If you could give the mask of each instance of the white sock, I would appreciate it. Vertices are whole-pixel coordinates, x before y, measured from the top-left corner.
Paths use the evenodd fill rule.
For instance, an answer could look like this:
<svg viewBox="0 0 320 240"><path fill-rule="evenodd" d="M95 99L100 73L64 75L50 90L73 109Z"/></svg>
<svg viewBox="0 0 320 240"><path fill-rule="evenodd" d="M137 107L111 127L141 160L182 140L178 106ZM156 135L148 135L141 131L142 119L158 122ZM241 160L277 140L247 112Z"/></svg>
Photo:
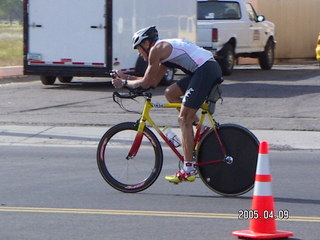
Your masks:
<svg viewBox="0 0 320 240"><path fill-rule="evenodd" d="M183 170L187 173L189 173L195 170L194 165L194 163L192 162L187 162L185 161L183 166Z"/></svg>

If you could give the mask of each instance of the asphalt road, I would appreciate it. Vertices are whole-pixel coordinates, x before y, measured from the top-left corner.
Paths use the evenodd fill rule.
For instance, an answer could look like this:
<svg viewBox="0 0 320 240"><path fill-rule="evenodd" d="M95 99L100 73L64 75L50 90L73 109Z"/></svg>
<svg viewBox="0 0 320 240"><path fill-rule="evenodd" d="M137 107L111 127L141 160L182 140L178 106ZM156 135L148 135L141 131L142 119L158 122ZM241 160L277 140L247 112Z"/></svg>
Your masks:
<svg viewBox="0 0 320 240"><path fill-rule="evenodd" d="M169 184L163 178L165 174L170 174L177 169L177 162L168 151L165 151L165 159L162 173L154 185L145 191L137 194L124 194L113 189L103 180L96 166L95 157L96 148L91 147L47 147L39 146L8 146L0 148L1 164L0 173L1 177L0 186L0 213L1 239L7 240L15 239L19 240L30 239L36 240L57 239L138 239L207 239L224 240L237 239L230 234L233 230L249 229L249 219L238 219L240 210L250 210L252 191L240 197L226 198L208 190L199 178L193 183L187 183L176 185ZM283 151L270 153L272 177L272 191L275 198L276 212L288 210L289 218L281 221L277 221L277 229L295 232L294 239L318 240L318 228L320 220L320 208L319 189L316 184L318 180L319 151Z"/></svg>
<svg viewBox="0 0 320 240"><path fill-rule="evenodd" d="M319 107L320 97L320 70L317 63L312 62L304 65L275 65L272 71L262 71L256 66L238 67L232 76L226 77L222 86L224 99L223 103L217 105L216 116L220 123L232 122L246 126L250 129L287 130L320 131L319 123L320 115ZM109 79L75 78L71 84L62 84L58 82L52 86L45 86L40 83L39 78L35 76L27 79L19 83L12 83L12 79L0 79L0 124L30 124L63 126L67 125L90 126L112 125L122 121L138 119L138 114L129 114L120 109L112 100L111 94L114 89L111 85ZM177 126L177 115L170 110L159 110L154 112L155 118L164 125ZM154 102L165 102L163 95L165 87L160 87L154 90ZM143 103L142 99L138 102L124 101L124 105L131 110L140 110Z"/></svg>

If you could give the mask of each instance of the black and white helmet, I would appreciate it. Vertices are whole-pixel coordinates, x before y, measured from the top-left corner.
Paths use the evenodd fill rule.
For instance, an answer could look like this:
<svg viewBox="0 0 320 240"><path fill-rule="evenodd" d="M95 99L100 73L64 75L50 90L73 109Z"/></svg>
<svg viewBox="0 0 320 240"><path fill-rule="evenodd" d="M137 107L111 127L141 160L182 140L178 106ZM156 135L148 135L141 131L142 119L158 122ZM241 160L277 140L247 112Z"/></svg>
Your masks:
<svg viewBox="0 0 320 240"><path fill-rule="evenodd" d="M151 26L146 28L145 28L138 31L134 34L132 40L133 48L136 49L138 45L140 45L143 41L148 39L149 40L153 42L154 42L158 40L158 32L155 26Z"/></svg>

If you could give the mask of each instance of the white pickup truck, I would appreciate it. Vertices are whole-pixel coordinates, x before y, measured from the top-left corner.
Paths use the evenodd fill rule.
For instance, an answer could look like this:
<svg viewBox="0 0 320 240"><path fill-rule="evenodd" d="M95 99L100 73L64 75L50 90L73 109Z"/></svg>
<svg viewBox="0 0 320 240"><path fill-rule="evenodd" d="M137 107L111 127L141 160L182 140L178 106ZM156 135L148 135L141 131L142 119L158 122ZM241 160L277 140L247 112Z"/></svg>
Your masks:
<svg viewBox="0 0 320 240"><path fill-rule="evenodd" d="M257 15L249 0L198 0L197 29L197 41L198 45L207 49L213 52L222 69L224 75L231 75L235 62L238 57L247 57L258 58L261 69L268 70L272 68L274 60L275 38L275 27L273 23L265 20L265 16Z"/></svg>

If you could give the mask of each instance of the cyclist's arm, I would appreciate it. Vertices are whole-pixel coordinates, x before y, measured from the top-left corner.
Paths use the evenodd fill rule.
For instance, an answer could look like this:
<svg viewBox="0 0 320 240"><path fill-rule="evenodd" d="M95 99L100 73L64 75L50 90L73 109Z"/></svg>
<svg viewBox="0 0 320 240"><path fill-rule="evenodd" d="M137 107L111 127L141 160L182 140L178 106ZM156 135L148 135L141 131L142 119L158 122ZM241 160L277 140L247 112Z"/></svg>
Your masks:
<svg viewBox="0 0 320 240"><path fill-rule="evenodd" d="M113 80L112 78L112 84L113 84L115 88L122 88L125 86L132 88L134 88L140 86L140 80L144 77L131 76L133 75L126 74L119 70L115 70L116 76Z"/></svg>
<svg viewBox="0 0 320 240"><path fill-rule="evenodd" d="M140 79L138 79L134 81L128 81L128 86L131 87L136 87L140 86L145 89L147 89L151 87L156 87L159 83L165 74L167 69L168 68L161 64L161 60L165 59L166 58L170 55L172 50L172 46L167 43L163 42L154 46L150 51L148 62L148 66L144 75L145 76Z"/></svg>
<svg viewBox="0 0 320 240"><path fill-rule="evenodd" d="M140 87L147 89L151 87L156 87L159 83L165 74L167 69L168 68L161 64L162 60L167 58L171 54L172 46L168 43L162 42L152 47L149 54L148 65L144 77L133 77L135 76L128 77L127 81L125 82L126 86L131 88ZM116 88L120 88L124 86L124 83L121 78L113 79L113 83ZM121 75L125 78L127 76Z"/></svg>
<svg viewBox="0 0 320 240"><path fill-rule="evenodd" d="M140 77L124 73L122 70L114 70L114 71L119 78L126 80L137 80L143 78L141 77Z"/></svg>

